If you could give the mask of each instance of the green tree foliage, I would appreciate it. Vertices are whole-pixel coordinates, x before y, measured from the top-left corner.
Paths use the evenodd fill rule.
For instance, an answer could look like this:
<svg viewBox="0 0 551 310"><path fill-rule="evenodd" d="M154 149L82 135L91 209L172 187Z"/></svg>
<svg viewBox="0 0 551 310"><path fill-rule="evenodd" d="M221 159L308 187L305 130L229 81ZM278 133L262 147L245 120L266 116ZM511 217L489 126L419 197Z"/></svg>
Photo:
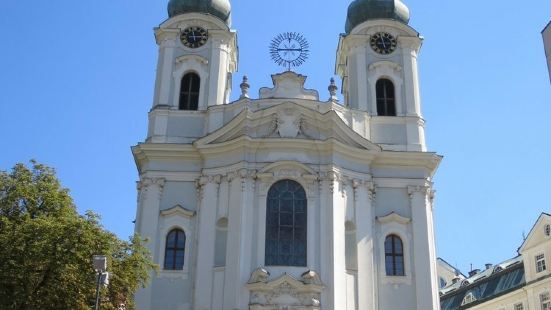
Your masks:
<svg viewBox="0 0 551 310"><path fill-rule="evenodd" d="M157 268L150 259L149 253L138 236L134 236L128 241L121 240L101 226L97 215L90 212L79 216L67 189L63 188L52 169L32 161L30 169L23 164L17 164L10 172L0 171L0 309L49 309L64 310L90 309L95 301L96 277L92 265L92 255L101 254L108 256L108 270L110 274L110 282L108 288L102 288L102 297L101 309L134 309L133 295L137 289L148 281L150 270Z"/></svg>

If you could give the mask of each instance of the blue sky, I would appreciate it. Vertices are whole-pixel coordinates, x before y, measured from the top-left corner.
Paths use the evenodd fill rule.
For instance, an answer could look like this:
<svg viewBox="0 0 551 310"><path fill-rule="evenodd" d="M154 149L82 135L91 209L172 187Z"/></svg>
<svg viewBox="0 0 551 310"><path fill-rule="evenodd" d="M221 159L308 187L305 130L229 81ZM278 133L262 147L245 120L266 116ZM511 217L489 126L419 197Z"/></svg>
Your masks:
<svg viewBox="0 0 551 310"><path fill-rule="evenodd" d="M547 0L525 2L489 0L444 1L428 0L407 0L412 16L410 24L426 38L419 60L424 116L427 121L427 141L430 149L445 156L434 181L437 192L435 210L438 255L467 272L471 264L481 269L486 262L497 263L513 256L541 212L551 212L550 190L551 154L551 90L540 31L551 19L551 2ZM76 1L72 0L32 1L2 0L0 8L0 129L2 133L1 170L8 170L17 162L25 162L32 158L54 167L65 187L70 188L79 210L94 210L102 215L104 226L124 238L132 234L136 203L135 183L137 174L129 147L143 140L146 134L147 112L151 106L157 54L152 28L166 19L167 1L113 0ZM271 85L270 75L283 70L271 62L267 49L271 38L283 31L300 31L310 42L311 58L298 72L308 76L307 87L317 89L325 99L330 78L334 76L334 62L339 33L343 32L348 1L291 0L263 1L233 0L233 28L238 31L240 54L239 72L235 73L233 99L239 95L238 86L243 75L248 75L253 95L261 87Z"/></svg>

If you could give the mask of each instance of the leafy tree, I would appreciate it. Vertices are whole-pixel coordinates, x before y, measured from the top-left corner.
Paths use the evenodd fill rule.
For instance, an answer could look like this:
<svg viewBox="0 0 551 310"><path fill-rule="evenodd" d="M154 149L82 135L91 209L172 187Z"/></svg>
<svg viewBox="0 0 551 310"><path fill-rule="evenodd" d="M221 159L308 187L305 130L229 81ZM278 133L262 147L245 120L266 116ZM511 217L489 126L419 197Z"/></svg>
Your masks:
<svg viewBox="0 0 551 310"><path fill-rule="evenodd" d="M150 270L157 268L150 259L149 253L138 236L134 236L128 241L121 240L101 226L98 215L88 211L85 215L79 215L75 207L67 189L63 188L52 169L32 160L30 169L23 164L16 164L10 172L0 171L0 309L30 309L34 310L47 309L89 309L95 303L96 276L92 266L92 255L101 254L108 256L108 270L110 274L110 282L107 288L102 288L102 297L101 309L134 309L133 295L137 289L148 281Z"/></svg>

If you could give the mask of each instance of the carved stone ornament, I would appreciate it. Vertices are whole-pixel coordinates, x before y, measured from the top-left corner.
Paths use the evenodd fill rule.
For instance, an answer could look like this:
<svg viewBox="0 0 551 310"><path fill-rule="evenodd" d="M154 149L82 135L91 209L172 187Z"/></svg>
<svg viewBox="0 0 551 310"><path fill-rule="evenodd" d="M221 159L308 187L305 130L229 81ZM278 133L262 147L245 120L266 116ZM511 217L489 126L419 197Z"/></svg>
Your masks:
<svg viewBox="0 0 551 310"><path fill-rule="evenodd" d="M313 90L305 89L304 86L306 80L306 76L300 75L292 71L288 71L283 73L272 75L274 87L270 88L264 87L260 89L260 99L279 98L291 98L311 100L319 101L319 95L317 91Z"/></svg>
<svg viewBox="0 0 551 310"><path fill-rule="evenodd" d="M268 281L269 274L264 268L259 268L253 272L247 287L250 291L250 300L249 309L260 310L278 310L282 309L295 310L316 310L321 309L321 292L324 288L319 276L316 272L309 270L303 274L300 281L287 274L285 274L274 280Z"/></svg>
<svg viewBox="0 0 551 310"><path fill-rule="evenodd" d="M300 126L301 122L300 113L296 110L291 108L287 108L282 110L278 112L277 121L277 130L281 138L296 138L300 131Z"/></svg>

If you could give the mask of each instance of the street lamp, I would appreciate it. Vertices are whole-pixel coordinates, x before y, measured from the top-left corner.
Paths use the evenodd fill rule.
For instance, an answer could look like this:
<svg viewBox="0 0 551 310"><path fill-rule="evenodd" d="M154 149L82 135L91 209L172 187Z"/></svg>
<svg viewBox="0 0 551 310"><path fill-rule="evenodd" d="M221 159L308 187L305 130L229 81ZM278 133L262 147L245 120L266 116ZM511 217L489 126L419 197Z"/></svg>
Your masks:
<svg viewBox="0 0 551 310"><path fill-rule="evenodd" d="M95 271L97 275L96 300L95 303L95 310L99 310L100 291L100 287L102 283L107 285L108 281L108 273L106 272L107 266L107 257L104 255L94 255L93 258L93 266Z"/></svg>

